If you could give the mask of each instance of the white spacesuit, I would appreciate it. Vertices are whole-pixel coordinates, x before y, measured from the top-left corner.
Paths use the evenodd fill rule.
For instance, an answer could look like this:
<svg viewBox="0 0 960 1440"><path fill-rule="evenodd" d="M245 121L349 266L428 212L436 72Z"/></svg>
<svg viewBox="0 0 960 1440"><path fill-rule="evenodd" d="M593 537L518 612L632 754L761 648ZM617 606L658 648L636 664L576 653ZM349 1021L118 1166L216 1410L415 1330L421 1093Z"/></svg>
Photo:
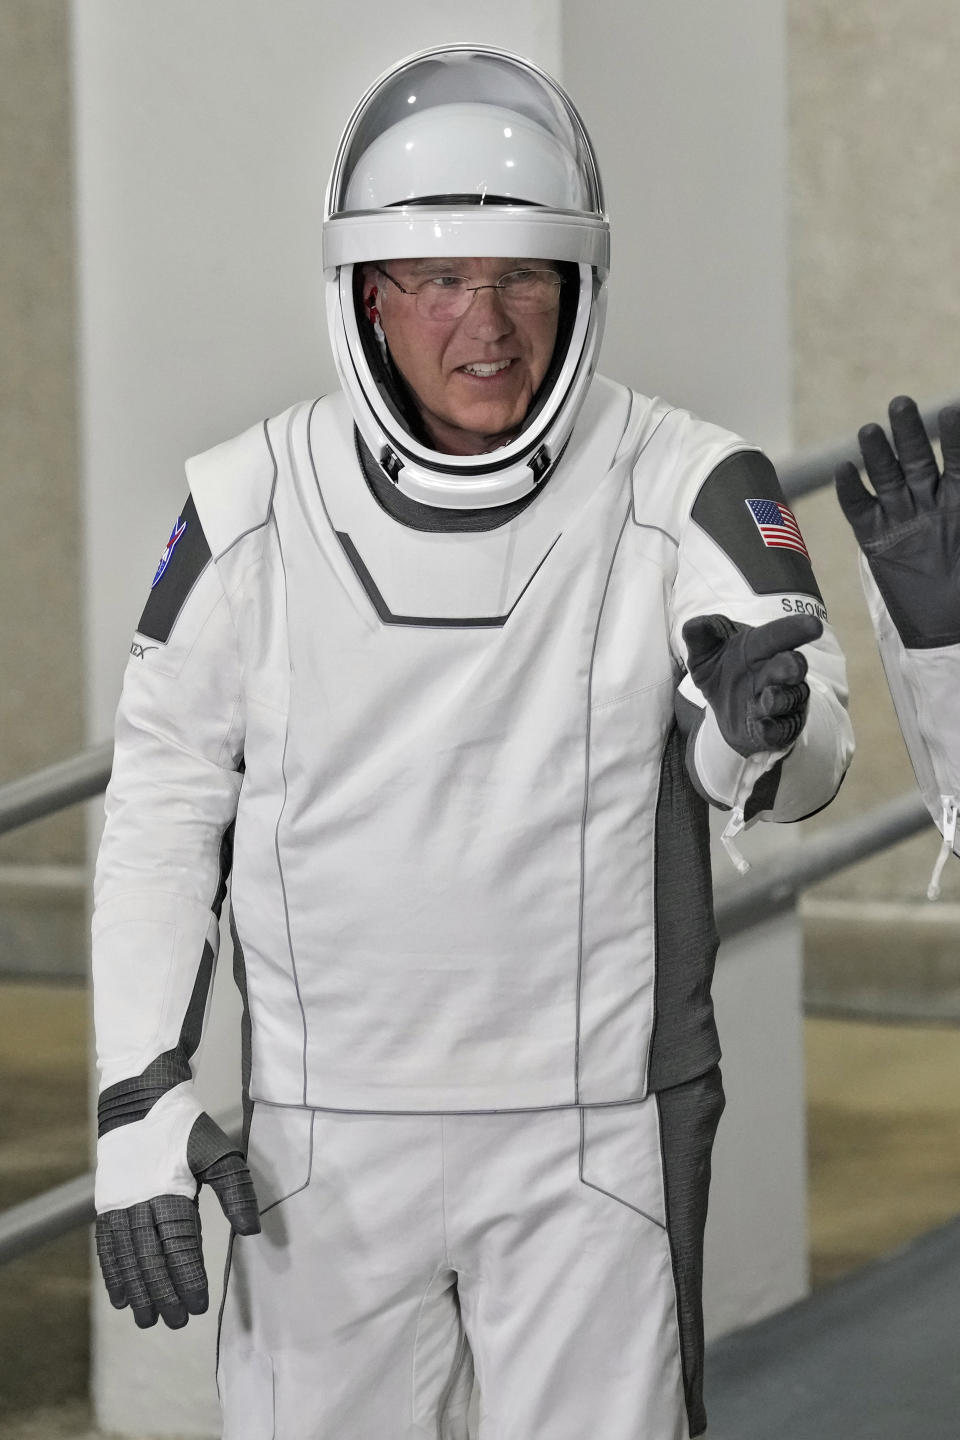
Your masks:
<svg viewBox="0 0 960 1440"><path fill-rule="evenodd" d="M187 463L190 498L173 532L134 641L124 687L97 884L94 963L102 1096L97 1201L107 1287L142 1322L180 1323L204 1302L199 1253L186 1234L198 1179L246 1190L229 1214L239 1232L257 1229L243 1159L203 1113L189 1072L214 957L224 873L232 850L232 923L246 1018L247 1145L263 1230L234 1244L222 1318L219 1374L227 1440L464 1436L472 1373L480 1378L483 1440L679 1439L702 1432L700 1274L710 1150L723 1102L710 991L714 949L706 801L731 808L731 836L757 818L795 820L831 800L851 754L843 669L804 546L767 459L738 437L593 374L602 328L608 237L597 165L582 123L562 91L532 65L500 52L453 46L407 60L371 87L344 133L329 189L324 241L330 328L343 391L294 408ZM553 307L550 360L520 423L493 446L462 453L435 445L436 408L396 355L389 314L426 315L425 343L486 306L500 329L441 379L488 408L522 367L524 320L536 323ZM171 1274L164 1218L172 1203L194 1288ZM394 278L412 264L426 299Z"/></svg>

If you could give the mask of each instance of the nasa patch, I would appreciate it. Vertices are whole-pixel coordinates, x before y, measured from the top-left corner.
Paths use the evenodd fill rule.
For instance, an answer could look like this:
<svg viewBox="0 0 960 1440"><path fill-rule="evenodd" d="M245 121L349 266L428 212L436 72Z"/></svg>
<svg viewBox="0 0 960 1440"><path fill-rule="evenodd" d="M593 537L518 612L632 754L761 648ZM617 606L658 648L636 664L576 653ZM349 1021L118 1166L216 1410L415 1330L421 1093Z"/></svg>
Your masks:
<svg viewBox="0 0 960 1440"><path fill-rule="evenodd" d="M151 584L151 590L159 583L166 571L172 558L174 550L187 528L187 522L179 515L177 521L171 533Z"/></svg>
<svg viewBox="0 0 960 1440"><path fill-rule="evenodd" d="M188 496L168 541L155 574L137 630L139 635L166 644L176 621L194 586L212 557L192 497ZM158 583L166 576L165 584Z"/></svg>

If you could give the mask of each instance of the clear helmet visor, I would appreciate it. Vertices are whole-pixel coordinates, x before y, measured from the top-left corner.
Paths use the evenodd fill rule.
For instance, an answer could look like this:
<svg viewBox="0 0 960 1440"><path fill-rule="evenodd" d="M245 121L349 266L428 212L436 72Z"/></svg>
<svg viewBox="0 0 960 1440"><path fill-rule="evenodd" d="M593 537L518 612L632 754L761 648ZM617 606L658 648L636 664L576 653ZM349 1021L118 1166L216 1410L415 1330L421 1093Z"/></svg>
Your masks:
<svg viewBox="0 0 960 1440"><path fill-rule="evenodd" d="M482 203L520 202L602 218L603 198L599 174L590 143L577 111L559 86L533 65L500 51L451 46L412 57L381 77L362 99L344 133L327 194L326 220L352 212L459 197Z"/></svg>

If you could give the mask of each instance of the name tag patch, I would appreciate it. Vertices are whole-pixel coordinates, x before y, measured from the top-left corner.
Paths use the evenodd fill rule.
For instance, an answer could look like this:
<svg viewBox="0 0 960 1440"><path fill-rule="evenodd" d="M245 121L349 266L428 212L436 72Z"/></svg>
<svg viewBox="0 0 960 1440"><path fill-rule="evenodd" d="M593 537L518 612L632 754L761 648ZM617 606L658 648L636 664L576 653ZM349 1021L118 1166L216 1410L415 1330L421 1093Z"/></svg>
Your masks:
<svg viewBox="0 0 960 1440"><path fill-rule="evenodd" d="M822 622L827 623L827 611L825 606L818 601L807 597L797 596L793 597L782 597L781 606L784 612L794 614L805 614L819 618Z"/></svg>

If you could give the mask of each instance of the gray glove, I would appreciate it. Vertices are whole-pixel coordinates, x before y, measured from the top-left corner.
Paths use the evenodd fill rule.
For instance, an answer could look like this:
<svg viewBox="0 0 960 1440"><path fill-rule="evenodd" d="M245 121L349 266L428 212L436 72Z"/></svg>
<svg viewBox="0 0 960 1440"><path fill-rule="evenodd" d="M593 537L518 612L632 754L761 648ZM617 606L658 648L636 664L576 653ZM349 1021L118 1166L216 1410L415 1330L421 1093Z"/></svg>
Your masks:
<svg viewBox="0 0 960 1440"><path fill-rule="evenodd" d="M207 1279L202 1257L201 1228L197 1199L167 1193L127 1208L107 1212L97 1216L96 1233L97 1252L111 1305L120 1310L129 1304L138 1328L154 1326L159 1315L170 1329L182 1328L190 1315L206 1312L209 1301ZM259 1233L261 1227L253 1182L241 1150L208 1115L202 1113L193 1125L188 1142L187 1161L199 1184L209 1183L235 1233L243 1235Z"/></svg>
<svg viewBox="0 0 960 1440"><path fill-rule="evenodd" d="M894 446L877 423L861 427L858 438L867 474L877 494L873 495L863 486L855 464L845 461L836 471L835 481L839 502L852 527L903 644L913 649L960 643L960 407L946 407L939 416L944 465L942 476L915 401L899 395L888 406Z"/></svg>
<svg viewBox="0 0 960 1440"><path fill-rule="evenodd" d="M791 615L754 627L714 614L695 617L682 626L690 675L710 705L724 740L744 758L759 752L787 749L803 731L810 690L806 683L807 661L795 648L820 637L823 627L819 618L806 615Z"/></svg>

